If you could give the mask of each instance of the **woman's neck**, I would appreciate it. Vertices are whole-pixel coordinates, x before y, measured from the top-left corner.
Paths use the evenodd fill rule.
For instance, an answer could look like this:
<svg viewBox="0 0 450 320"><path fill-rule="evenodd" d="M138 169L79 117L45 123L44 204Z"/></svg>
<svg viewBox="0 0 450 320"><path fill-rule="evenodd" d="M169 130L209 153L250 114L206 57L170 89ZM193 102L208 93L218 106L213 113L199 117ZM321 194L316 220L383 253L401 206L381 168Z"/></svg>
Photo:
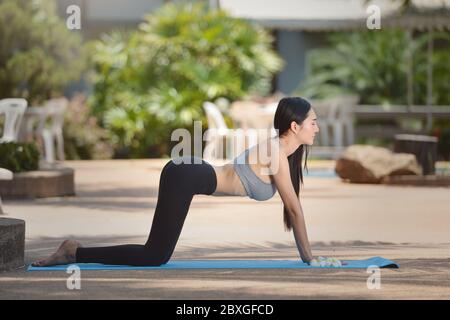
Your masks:
<svg viewBox="0 0 450 320"><path fill-rule="evenodd" d="M299 148L300 144L292 139L289 139L285 137L280 137L279 140L280 145L282 146L284 151L285 151L287 156L289 156L293 153Z"/></svg>

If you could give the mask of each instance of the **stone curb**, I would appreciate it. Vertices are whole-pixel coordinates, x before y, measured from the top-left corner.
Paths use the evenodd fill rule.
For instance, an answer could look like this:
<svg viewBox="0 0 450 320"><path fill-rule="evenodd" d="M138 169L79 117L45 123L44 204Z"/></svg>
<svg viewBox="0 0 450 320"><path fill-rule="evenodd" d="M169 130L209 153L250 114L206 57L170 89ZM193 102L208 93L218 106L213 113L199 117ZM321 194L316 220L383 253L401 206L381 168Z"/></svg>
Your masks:
<svg viewBox="0 0 450 320"><path fill-rule="evenodd" d="M25 222L24 220L8 218L0 218L0 271L15 269L24 266L25 235Z"/></svg>
<svg viewBox="0 0 450 320"><path fill-rule="evenodd" d="M4 199L42 198L49 197L70 196L75 194L74 170L70 168L57 168L59 169L32 171L14 174L13 180L5 181L0 181L0 196Z"/></svg>

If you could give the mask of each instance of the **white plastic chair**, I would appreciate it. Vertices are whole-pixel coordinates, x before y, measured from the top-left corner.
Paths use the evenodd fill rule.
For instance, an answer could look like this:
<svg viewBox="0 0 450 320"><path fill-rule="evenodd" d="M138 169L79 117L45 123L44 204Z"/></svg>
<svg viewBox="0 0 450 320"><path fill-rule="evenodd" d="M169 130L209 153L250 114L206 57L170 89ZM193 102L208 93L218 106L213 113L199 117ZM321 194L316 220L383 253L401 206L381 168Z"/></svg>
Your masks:
<svg viewBox="0 0 450 320"><path fill-rule="evenodd" d="M0 180L12 180L13 178L13 173L9 170L2 168L0 168ZM1 195L0 197L0 215L4 214L3 213L2 206Z"/></svg>
<svg viewBox="0 0 450 320"><path fill-rule="evenodd" d="M335 105L326 100L311 100L311 104L317 116L318 120L318 124L320 129L319 133L320 141L321 146L330 146L331 135L330 131L333 121L331 114L335 112L334 111Z"/></svg>
<svg viewBox="0 0 450 320"><path fill-rule="evenodd" d="M345 95L333 99L333 107L331 108L330 119L334 137L334 146L338 147L342 147L346 145L350 145L354 143L354 108L359 101L359 97L355 95ZM344 129L346 134L346 140L344 143Z"/></svg>
<svg viewBox="0 0 450 320"><path fill-rule="evenodd" d="M66 98L56 98L47 101L44 106L37 106L29 107L25 114L20 136L21 141L25 141L36 140L43 148L43 154L46 163L51 164L55 163L55 141L56 143L56 152L59 161L65 161L64 150L63 128L64 120L64 115L69 103Z"/></svg>
<svg viewBox="0 0 450 320"><path fill-rule="evenodd" d="M5 114L5 118L3 131L3 135L0 139L0 143L3 142L16 142L18 138L19 131L23 115L24 114L28 104L26 100L21 98L9 98L0 100L0 114Z"/></svg>
<svg viewBox="0 0 450 320"><path fill-rule="evenodd" d="M318 118L320 130L319 132L321 145L326 146L331 146L338 147L342 147L345 145L350 145L354 143L354 115L353 110L359 99L359 97L355 95L344 95L335 98L324 100L318 100L312 101L312 106ZM346 134L346 141L344 141L344 130Z"/></svg>
<svg viewBox="0 0 450 320"><path fill-rule="evenodd" d="M205 138L207 142L203 154L203 159L210 159L221 158L221 154L223 150L223 142L225 137L226 149L225 159L233 159L241 149L245 149L245 141L247 134L241 129L233 130L228 128L226 124L223 116L218 107L213 103L208 101L203 104L208 123L208 129L206 132ZM233 152L230 152L229 145L227 139L231 137ZM243 140L244 144L242 145Z"/></svg>
<svg viewBox="0 0 450 320"><path fill-rule="evenodd" d="M249 118L248 121L249 125L253 128L260 129L264 129L268 131L264 137L277 137L277 132L273 124L273 120L278 106L278 102L274 102L262 106L258 108L257 112L254 117Z"/></svg>
<svg viewBox="0 0 450 320"><path fill-rule="evenodd" d="M59 161L65 161L64 148L63 128L64 122L64 117L69 103L66 98L55 98L57 99L52 99L47 102L45 107L51 120L50 126L48 127L44 126L42 129L42 136L44 141L45 151L45 156L46 162L51 163L55 163L55 142L56 144L56 151Z"/></svg>

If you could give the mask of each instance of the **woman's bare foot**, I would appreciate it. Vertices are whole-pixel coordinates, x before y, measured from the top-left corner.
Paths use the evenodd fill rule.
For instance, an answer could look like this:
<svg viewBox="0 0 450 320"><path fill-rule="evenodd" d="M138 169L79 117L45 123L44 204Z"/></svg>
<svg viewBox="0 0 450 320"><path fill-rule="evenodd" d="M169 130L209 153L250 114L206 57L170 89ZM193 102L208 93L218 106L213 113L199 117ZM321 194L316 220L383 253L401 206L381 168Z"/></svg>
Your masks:
<svg viewBox="0 0 450 320"><path fill-rule="evenodd" d="M78 241L74 240L65 240L60 246L56 252L49 257L45 259L38 260L32 263L32 266L41 267L62 264L67 264L76 262L76 252L77 248L82 246Z"/></svg>

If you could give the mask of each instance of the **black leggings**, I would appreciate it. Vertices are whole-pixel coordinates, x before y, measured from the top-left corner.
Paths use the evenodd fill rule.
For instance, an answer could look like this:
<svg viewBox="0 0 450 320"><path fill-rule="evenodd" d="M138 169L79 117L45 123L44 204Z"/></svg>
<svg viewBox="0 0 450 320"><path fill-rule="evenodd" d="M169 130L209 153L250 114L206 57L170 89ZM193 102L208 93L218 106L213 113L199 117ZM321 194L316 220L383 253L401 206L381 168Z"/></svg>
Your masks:
<svg viewBox="0 0 450 320"><path fill-rule="evenodd" d="M216 190L217 178L213 167L203 160L194 156L186 156L182 159L191 159L191 163L175 164L172 159L166 164L161 172L157 203L149 236L145 245L132 244L103 247L79 247L76 252L76 263L98 263L120 265L149 266L157 266L167 263L172 255L179 237L194 194L210 195ZM195 157L201 164L194 163Z"/></svg>

